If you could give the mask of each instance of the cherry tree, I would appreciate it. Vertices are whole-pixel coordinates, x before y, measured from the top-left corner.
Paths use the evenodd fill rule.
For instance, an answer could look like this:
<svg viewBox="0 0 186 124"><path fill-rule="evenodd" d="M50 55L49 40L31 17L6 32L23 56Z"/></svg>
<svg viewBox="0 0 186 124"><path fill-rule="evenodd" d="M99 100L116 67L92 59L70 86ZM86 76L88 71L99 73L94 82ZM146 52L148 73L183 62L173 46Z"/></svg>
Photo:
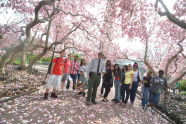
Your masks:
<svg viewBox="0 0 186 124"><path fill-rule="evenodd" d="M139 59L144 62L147 67L155 74L160 69L165 70L165 76L170 78L171 84L173 84L180 79L185 76L185 65L180 63L185 63L185 50L184 52L185 46L185 41L184 39L186 34L184 29L185 22L180 20L185 18L184 14L178 14L182 13L185 8L184 7L183 1L177 1L174 8L177 12L174 14L178 16L173 16L169 11L165 4L164 4L162 0L158 0L153 3L145 0L139 1L119 1L118 7L116 4L116 8L121 8L117 17L121 18L121 22L126 22L121 24L123 28L123 31L128 37L131 41L136 40L140 41L143 45L144 51L139 51L129 52L127 49L127 57L134 56L138 56L138 60ZM165 16L168 18L162 18L159 16ZM155 9L158 12L154 12ZM165 10L163 11L161 7ZM158 6L161 6L159 9ZM128 14L125 13L128 12Z"/></svg>

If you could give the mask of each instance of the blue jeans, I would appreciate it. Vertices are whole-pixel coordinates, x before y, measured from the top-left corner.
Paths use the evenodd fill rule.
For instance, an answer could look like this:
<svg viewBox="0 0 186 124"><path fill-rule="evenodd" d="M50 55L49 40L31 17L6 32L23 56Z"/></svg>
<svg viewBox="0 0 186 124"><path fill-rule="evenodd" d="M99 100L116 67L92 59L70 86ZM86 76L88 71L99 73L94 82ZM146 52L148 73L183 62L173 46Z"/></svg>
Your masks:
<svg viewBox="0 0 186 124"><path fill-rule="evenodd" d="M70 74L71 79L72 77L73 83L73 90L75 85L76 85L77 75L78 74ZM70 85L70 80L68 80L67 83L66 89L69 89Z"/></svg>
<svg viewBox="0 0 186 124"><path fill-rule="evenodd" d="M149 95L149 102L152 104L158 105L160 100L160 93L154 93L150 92Z"/></svg>
<svg viewBox="0 0 186 124"><path fill-rule="evenodd" d="M138 82L133 82L132 87L130 91L130 99L131 103L134 103L135 99L138 86Z"/></svg>
<svg viewBox="0 0 186 124"><path fill-rule="evenodd" d="M144 106L148 104L149 98L149 88L145 88L143 85L142 92L142 106Z"/></svg>
<svg viewBox="0 0 186 124"><path fill-rule="evenodd" d="M126 104L128 101L129 96L130 92L129 88L130 86L130 84L122 84L121 89L122 98L122 102L124 102ZM125 95L126 92L126 97Z"/></svg>
<svg viewBox="0 0 186 124"><path fill-rule="evenodd" d="M115 91L115 98L114 99L119 101L121 98L121 81L120 80L116 80L114 81Z"/></svg>

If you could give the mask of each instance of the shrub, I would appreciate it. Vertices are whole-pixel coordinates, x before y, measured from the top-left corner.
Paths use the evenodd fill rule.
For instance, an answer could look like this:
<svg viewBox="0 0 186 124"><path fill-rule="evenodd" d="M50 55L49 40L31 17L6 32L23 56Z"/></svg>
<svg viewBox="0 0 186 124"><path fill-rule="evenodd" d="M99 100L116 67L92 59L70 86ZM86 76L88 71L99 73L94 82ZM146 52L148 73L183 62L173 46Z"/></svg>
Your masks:
<svg viewBox="0 0 186 124"><path fill-rule="evenodd" d="M22 59L18 58L12 63L15 65L20 65L21 64L21 60Z"/></svg>
<svg viewBox="0 0 186 124"><path fill-rule="evenodd" d="M182 95L186 95L186 91L183 91L179 93Z"/></svg>
<svg viewBox="0 0 186 124"><path fill-rule="evenodd" d="M186 91L186 80L183 80L179 82L180 86L179 84L179 89L182 91Z"/></svg>

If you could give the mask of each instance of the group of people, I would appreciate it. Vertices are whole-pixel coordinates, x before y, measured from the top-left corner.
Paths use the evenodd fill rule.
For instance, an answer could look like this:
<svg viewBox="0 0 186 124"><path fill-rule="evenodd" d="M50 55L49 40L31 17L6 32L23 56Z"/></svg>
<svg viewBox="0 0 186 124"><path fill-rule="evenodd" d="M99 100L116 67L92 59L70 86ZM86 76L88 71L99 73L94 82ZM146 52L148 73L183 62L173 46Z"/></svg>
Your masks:
<svg viewBox="0 0 186 124"><path fill-rule="evenodd" d="M166 91L167 84L167 80L163 77L164 71L160 70L158 76L152 76L152 72L148 71L146 76L142 77L141 73L138 69L138 63L124 65L121 70L119 64L112 64L110 60L106 60L105 56L102 51L98 53L98 57L93 59L87 64L86 60L82 59L79 64L78 56L72 57L70 53L67 58L65 55L65 51L60 52L60 57L57 57L52 60L52 64L50 74L48 80L46 84L46 90L44 94L44 100L48 99L49 93L50 88L53 90L50 96L54 98L58 98L57 91L63 90L66 83L66 88L69 89L70 83L69 77L71 77L73 84L73 90L77 90L79 91L77 95L87 96L86 99L86 105L97 104L96 100L97 90L100 83L102 81L101 92L101 96L103 97L102 101L105 102L109 101L107 98L114 84L115 90L115 95L112 101L116 103L120 103L125 106L128 102L129 97L131 105L135 104L134 103L138 87L140 84L142 87L142 106L146 111L147 106L153 106L158 104L160 99L160 95L164 89ZM87 94L86 92L87 89Z"/></svg>

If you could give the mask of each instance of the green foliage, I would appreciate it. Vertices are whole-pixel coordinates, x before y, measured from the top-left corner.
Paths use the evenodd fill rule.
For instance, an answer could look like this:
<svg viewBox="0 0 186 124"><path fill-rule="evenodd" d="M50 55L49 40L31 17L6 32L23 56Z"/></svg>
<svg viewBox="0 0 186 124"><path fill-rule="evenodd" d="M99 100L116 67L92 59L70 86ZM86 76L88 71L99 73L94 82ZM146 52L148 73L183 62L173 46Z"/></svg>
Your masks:
<svg viewBox="0 0 186 124"><path fill-rule="evenodd" d="M45 58L41 58L40 61L45 62L50 62L51 61L51 57L43 57Z"/></svg>
<svg viewBox="0 0 186 124"><path fill-rule="evenodd" d="M51 57L44 57L40 59L39 58L39 63L42 64L46 64L50 63L51 59ZM28 53L27 56L26 61L27 65L32 59L36 57L36 55L32 53ZM13 64L18 65L21 63L21 60L19 56L13 63ZM77 56L78 56L78 57L79 62L82 58L83 59L82 55L75 53L74 54L73 52L72 57Z"/></svg>
<svg viewBox="0 0 186 124"><path fill-rule="evenodd" d="M22 59L18 58L12 63L15 65L20 65L21 64L21 60Z"/></svg>
<svg viewBox="0 0 186 124"><path fill-rule="evenodd" d="M27 56L26 60L29 61L35 57L36 56L32 53L28 53L30 54L27 54Z"/></svg>
<svg viewBox="0 0 186 124"><path fill-rule="evenodd" d="M77 56L78 56L78 57L79 62L82 58L83 60L83 56L79 54L75 53L72 53L72 57Z"/></svg>
<svg viewBox="0 0 186 124"><path fill-rule="evenodd" d="M182 95L186 95L186 91L183 91L179 93Z"/></svg>
<svg viewBox="0 0 186 124"><path fill-rule="evenodd" d="M41 64L47 64L51 61L51 57L44 57L40 59L39 60ZM28 53L26 59L26 63L29 64L32 59L36 57L36 55L32 53ZM19 56L13 63L13 64L18 65L22 64L21 63L21 59Z"/></svg>
<svg viewBox="0 0 186 124"><path fill-rule="evenodd" d="M178 88L182 91L186 91L186 80L181 80L179 83L179 84Z"/></svg>

